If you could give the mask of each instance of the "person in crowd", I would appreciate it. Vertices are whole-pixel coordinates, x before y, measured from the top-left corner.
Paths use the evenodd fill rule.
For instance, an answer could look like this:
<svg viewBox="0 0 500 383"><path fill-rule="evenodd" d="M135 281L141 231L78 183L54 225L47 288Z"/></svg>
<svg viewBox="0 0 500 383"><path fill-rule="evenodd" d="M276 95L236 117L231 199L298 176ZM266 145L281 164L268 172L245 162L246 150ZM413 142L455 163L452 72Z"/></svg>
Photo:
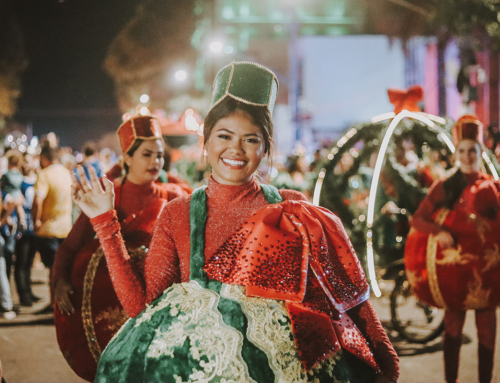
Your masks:
<svg viewBox="0 0 500 383"><path fill-rule="evenodd" d="M410 234L407 241L405 260L409 276L415 275L412 285L418 297L445 309L444 360L446 382L451 383L457 382L462 333L467 309L474 309L478 339L479 383L491 383L494 360L494 353L496 333L496 307L499 303L500 287L497 282L500 271L496 265L498 261L499 227L498 217L500 185L480 170L482 146L482 124L475 115L465 115L459 119L453 129L453 136L459 165L455 172L444 179L436 181L414 215L411 224L417 231ZM437 259L434 266L422 270L418 264L427 265L433 258ZM419 249L423 249L424 257L421 262L417 258L419 253ZM422 241L418 239L418 232L427 234ZM496 262L494 251L487 246L496 246ZM442 256L435 255L438 250Z"/></svg>
<svg viewBox="0 0 500 383"><path fill-rule="evenodd" d="M95 232L88 217L81 213L67 238L57 250L52 281L55 287L55 297L57 308L55 315L56 331L59 345L63 354L75 372L81 377L90 381L94 379L97 366L95 359L100 355L96 347L103 349L126 318L111 283L109 275L103 262L99 263L99 240L94 240ZM127 245L140 258L148 248L155 223L166 202L184 194L180 188L173 189L171 184L159 184L155 182L158 178L164 162L165 145L159 126L158 120L152 116L138 116L126 120L119 128L117 132L124 155L123 161L125 174L122 178L114 180L115 202L120 227L127 240ZM82 320L82 314L87 315L91 310L99 319L89 331L87 323ZM92 269L92 265L102 267L92 280L84 282L83 277ZM98 286L98 294L86 301L86 291L90 291L94 285ZM81 180L87 179L82 168L78 167L78 175ZM87 342L90 330L97 346ZM90 175L96 175L94 168L89 167Z"/></svg>
<svg viewBox="0 0 500 383"><path fill-rule="evenodd" d="M34 186L37 179L35 171L35 161L33 156L26 152L23 156L22 172L24 177L20 188L24 198L23 206L26 218L26 226L24 230L19 233L15 248L15 262L14 275L21 306L25 306L29 307L41 299L33 294L31 284L31 270L36 251L36 246L33 221L31 212L35 194Z"/></svg>
<svg viewBox="0 0 500 383"><path fill-rule="evenodd" d="M91 174L91 181L74 182L73 199L90 219L102 246L117 295L131 319L127 322L101 355L95 381L185 381L192 379L209 382L227 381L288 382L395 382L398 378L398 358L368 299L369 288L363 271L340 221L328 210L314 206L299 192L257 184L254 174L264 157L272 155L272 112L278 89L277 77L265 67L247 62L233 62L218 73L215 81L212 106L205 120L204 145L212 171L208 187L196 189L191 197L181 197L166 205L157 224L151 246L145 258L144 273L136 273L130 265L130 257L124 244L117 213L113 203L113 183Z"/></svg>
<svg viewBox="0 0 500 383"><path fill-rule="evenodd" d="M107 173L116 164L117 160L116 156L114 151L109 148L105 147L100 151L99 156L100 161L102 166L103 173Z"/></svg>
<svg viewBox="0 0 500 383"><path fill-rule="evenodd" d="M2 204L0 216L0 230L2 234L0 237L0 313L4 319L13 319L16 317L16 313L13 309L13 305L9 280L12 261L8 252L6 257L5 246L4 232L10 232L14 230L16 216L15 214L16 204L12 196L8 194Z"/></svg>
<svg viewBox="0 0 500 383"><path fill-rule="evenodd" d="M26 219L23 207L23 198L21 190L21 185L24 178L21 172L21 168L23 159L21 153L16 150L12 150L7 153L8 171L4 174L2 176L0 180L1 186L1 190L3 198L8 194L12 196L16 204L16 210L20 227L24 229L26 226Z"/></svg>
<svg viewBox="0 0 500 383"><path fill-rule="evenodd" d="M71 215L72 211L71 192L71 186L72 182L69 170L59 163L58 153L56 148L47 145L41 148L40 158L40 165L42 169L39 173L34 187L35 191L35 195L32 207L32 215L34 230L36 237L36 247L40 254L43 264L49 269L51 274L57 249L70 232L72 225ZM53 304L53 284L50 283L51 307ZM52 308L49 306L48 311Z"/></svg>
<svg viewBox="0 0 500 383"><path fill-rule="evenodd" d="M60 163L66 168L70 171L72 171L76 168L77 164L77 161L74 155L70 153L64 153L60 155Z"/></svg>
<svg viewBox="0 0 500 383"><path fill-rule="evenodd" d="M84 154L83 164L83 168L87 177L89 177L88 166L92 166L99 177L103 174L102 165L99 159L99 153L97 145L93 142L90 141L85 143L82 149L82 153Z"/></svg>

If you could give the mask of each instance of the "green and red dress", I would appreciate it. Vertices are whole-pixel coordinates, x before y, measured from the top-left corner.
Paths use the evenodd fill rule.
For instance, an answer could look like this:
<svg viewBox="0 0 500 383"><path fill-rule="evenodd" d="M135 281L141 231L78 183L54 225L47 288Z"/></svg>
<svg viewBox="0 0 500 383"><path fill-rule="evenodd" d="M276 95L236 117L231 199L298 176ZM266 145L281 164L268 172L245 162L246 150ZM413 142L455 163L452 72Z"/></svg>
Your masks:
<svg viewBox="0 0 500 383"><path fill-rule="evenodd" d="M96 382L130 381L173 382L371 382L378 371L396 381L398 376L397 357L367 298L369 293L364 274L338 219L326 210L309 205L300 193L260 186L253 180L243 186L220 185L211 179L208 188L195 190L192 197L177 199L167 205L158 222L144 268L144 279L137 275L129 265L129 257L124 246L114 212L108 212L92 220L108 262L116 292L131 318L120 330L103 353L99 363Z"/></svg>

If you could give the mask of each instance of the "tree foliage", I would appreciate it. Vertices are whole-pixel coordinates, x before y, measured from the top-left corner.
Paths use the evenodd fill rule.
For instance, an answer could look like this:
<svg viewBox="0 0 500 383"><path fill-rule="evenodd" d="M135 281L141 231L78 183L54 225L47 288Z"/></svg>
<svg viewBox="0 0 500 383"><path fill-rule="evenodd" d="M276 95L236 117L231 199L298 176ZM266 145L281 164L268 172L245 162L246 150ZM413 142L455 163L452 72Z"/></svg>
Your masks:
<svg viewBox="0 0 500 383"><path fill-rule="evenodd" d="M12 9L10 1L4 0L0 2L0 121L14 114L16 110L16 104L21 92L21 74L26 68L28 62L25 51L23 35L21 28Z"/></svg>
<svg viewBox="0 0 500 383"><path fill-rule="evenodd" d="M116 37L110 47L104 64L105 68L115 81L119 101L123 110L134 106L140 92L149 84L148 88L163 81L166 74L174 66L178 63L194 61L194 51L191 47L190 40L195 28L195 16L193 12L193 0L159 0L154 1L147 1L137 8L136 14Z"/></svg>

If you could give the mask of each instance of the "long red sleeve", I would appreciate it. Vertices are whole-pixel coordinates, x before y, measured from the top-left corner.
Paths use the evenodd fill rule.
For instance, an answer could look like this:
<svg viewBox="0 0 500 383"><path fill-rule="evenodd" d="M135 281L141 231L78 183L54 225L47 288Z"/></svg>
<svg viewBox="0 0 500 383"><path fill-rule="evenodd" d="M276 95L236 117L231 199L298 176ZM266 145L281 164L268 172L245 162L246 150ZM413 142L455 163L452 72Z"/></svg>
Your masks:
<svg viewBox="0 0 500 383"><path fill-rule="evenodd" d="M68 236L58 248L56 254L52 272L52 282L54 283L61 279L65 279L69 281L71 278L71 273L74 260L79 251L95 237L95 233L88 217L82 213L78 218Z"/></svg>
<svg viewBox="0 0 500 383"><path fill-rule="evenodd" d="M445 193L443 187L443 181L438 179L432 186L423 202L419 206L412 218L411 225L419 231L431 234L437 234L444 229L432 220L432 215L440 204L445 198Z"/></svg>
<svg viewBox="0 0 500 383"><path fill-rule="evenodd" d="M348 314L369 342L376 361L380 368L384 376L396 382L399 377L399 358L390 341L383 327L378 318L372 305L368 300L361 304L347 311Z"/></svg>

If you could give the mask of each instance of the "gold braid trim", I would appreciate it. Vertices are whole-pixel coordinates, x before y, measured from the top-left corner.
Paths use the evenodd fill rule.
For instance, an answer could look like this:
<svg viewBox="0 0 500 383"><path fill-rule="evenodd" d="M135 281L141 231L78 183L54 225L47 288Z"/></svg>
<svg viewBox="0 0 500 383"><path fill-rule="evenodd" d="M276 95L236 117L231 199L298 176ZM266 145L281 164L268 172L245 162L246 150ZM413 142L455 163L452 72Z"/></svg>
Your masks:
<svg viewBox="0 0 500 383"><path fill-rule="evenodd" d="M98 266L100 261L105 254L100 246L92 256L87 268L84 279L82 309L82 315L83 325L89 348L90 351L93 356L97 364L99 361L102 351L97 341L97 339L92 318L91 295L96 272Z"/></svg>
<svg viewBox="0 0 500 383"><path fill-rule="evenodd" d="M92 303L91 299L93 286L97 269L100 262L104 255L102 248L100 246L92 256L87 267L84 279L82 307L82 317L83 325L89 349L96 363L98 363L102 353L102 351L99 345L95 331L94 322L92 318ZM114 323L121 328L128 317L122 309L121 313L115 312L104 313L96 318L96 323L104 319L109 319L110 315L114 314L115 319ZM143 246L139 248L129 251L130 258L134 261L142 262L147 252L147 248Z"/></svg>
<svg viewBox="0 0 500 383"><path fill-rule="evenodd" d="M436 265L437 247L437 243L436 236L430 234L429 237L427 247L426 265L428 274L428 280L431 294L436 304L441 308L446 308L446 305L440 289L437 276ZM449 212L449 209L440 209L436 218L435 222L442 226Z"/></svg>

